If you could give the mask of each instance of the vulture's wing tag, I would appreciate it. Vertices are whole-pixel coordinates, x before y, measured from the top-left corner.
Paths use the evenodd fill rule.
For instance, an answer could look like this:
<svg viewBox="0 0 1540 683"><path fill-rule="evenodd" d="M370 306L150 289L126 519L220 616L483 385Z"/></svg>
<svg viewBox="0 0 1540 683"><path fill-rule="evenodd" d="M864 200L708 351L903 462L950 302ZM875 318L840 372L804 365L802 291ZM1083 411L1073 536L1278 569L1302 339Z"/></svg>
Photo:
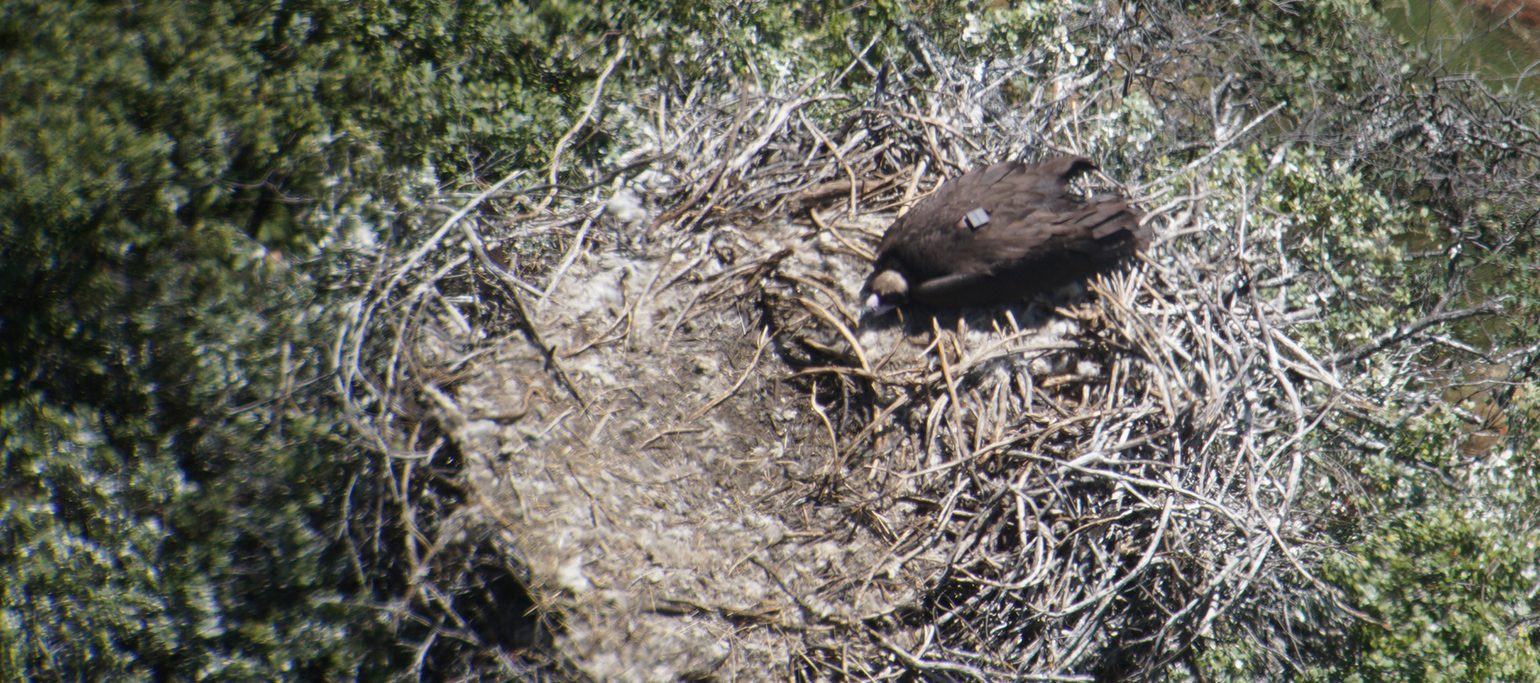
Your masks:
<svg viewBox="0 0 1540 683"><path fill-rule="evenodd" d="M981 206L968 212L963 219L963 223L970 229L975 231L987 224L991 219L987 210Z"/></svg>

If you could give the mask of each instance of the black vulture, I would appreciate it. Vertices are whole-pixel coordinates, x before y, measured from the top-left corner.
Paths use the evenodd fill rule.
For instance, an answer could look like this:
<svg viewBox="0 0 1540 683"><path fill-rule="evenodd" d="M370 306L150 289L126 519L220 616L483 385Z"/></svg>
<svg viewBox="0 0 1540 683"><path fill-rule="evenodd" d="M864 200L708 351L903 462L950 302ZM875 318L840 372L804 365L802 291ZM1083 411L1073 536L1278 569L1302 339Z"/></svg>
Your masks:
<svg viewBox="0 0 1540 683"><path fill-rule="evenodd" d="M863 289L868 308L880 313L906 303L935 308L1001 303L1067 284L1113 267L1148 243L1151 234L1140 222L1141 213L1118 196L1079 198L1069 192L1070 179L1096 167L1090 160L1079 156L1061 156L1037 165L1009 161L979 168L945 183L890 226L879 246L873 272Z"/></svg>

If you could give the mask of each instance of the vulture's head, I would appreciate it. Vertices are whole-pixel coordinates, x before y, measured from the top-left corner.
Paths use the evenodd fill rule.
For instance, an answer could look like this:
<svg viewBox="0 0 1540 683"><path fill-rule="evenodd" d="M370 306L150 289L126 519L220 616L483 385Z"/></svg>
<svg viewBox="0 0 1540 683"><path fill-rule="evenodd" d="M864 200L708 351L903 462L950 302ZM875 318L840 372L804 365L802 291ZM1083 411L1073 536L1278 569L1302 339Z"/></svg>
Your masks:
<svg viewBox="0 0 1540 683"><path fill-rule="evenodd" d="M864 310L876 315L880 315L906 303L909 298L909 285L907 280L899 271L891 269L882 269L875 273L864 288L867 293Z"/></svg>

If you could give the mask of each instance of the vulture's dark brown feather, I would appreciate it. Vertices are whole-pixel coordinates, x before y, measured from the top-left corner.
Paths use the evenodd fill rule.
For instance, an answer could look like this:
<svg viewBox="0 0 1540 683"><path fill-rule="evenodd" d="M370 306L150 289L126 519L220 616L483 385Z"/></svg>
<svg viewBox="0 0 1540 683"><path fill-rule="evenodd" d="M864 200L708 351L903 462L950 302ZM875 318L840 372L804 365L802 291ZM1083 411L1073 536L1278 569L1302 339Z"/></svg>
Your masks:
<svg viewBox="0 0 1540 683"><path fill-rule="evenodd" d="M1067 284L1114 266L1144 246L1149 241L1149 230L1140 224L1140 213L1120 197L1077 198L1069 192L1070 179L1096 167L1088 158L1067 155L1036 165L1010 161L976 169L944 184L889 227L878 249L874 270L866 286L872 306L882 308L911 302L932 307L976 305L1005 301Z"/></svg>

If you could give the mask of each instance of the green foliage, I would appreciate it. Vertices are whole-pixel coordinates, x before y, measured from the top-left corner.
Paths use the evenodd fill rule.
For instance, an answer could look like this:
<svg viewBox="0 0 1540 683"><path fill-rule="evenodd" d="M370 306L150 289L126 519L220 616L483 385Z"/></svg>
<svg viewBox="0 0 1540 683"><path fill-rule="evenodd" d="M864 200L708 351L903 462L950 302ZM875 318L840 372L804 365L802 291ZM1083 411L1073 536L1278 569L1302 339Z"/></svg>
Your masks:
<svg viewBox="0 0 1540 683"><path fill-rule="evenodd" d="M107 443L108 431L121 438L124 425L104 425L120 417L26 400L0 406L0 452L4 453L7 491L0 527L0 673L8 680L69 679L140 680L170 677L227 680L347 676L380 670L384 661L367 656L385 636L371 614L342 600L348 583L329 540L319 537L305 514L322 492L283 489L338 477L321 453L286 452L271 444L247 443L247 447L268 446L263 458L247 458L241 477L221 476L199 486L168 454L169 437L125 446ZM302 431L289 438L312 440ZM280 468L307 470L299 476Z"/></svg>
<svg viewBox="0 0 1540 683"><path fill-rule="evenodd" d="M1256 208L1265 215L1275 215L1287 223L1291 255L1301 269L1319 276L1317 280L1300 283L1289 292L1297 304L1329 311L1319 324L1317 336L1305 338L1321 352L1346 351L1368 342L1380 333L1430 307L1446 289L1446 283L1437 278L1439 262L1410 258L1408 244L1425 244L1436 237L1438 227L1427 212L1393 200L1365 182L1357 172L1337 166L1320 150L1306 149L1288 152L1270 172L1261 154L1251 154L1243 178L1261 184Z"/></svg>
<svg viewBox="0 0 1540 683"><path fill-rule="evenodd" d="M244 259L231 248L254 248L242 236L205 225L182 249L143 254L144 268L126 271L145 281L136 300L96 300L122 319L82 317L74 322L78 336L56 339L60 358L104 348L86 380L70 376L77 369L47 368L30 383L30 392L9 395L0 406L0 445L8 493L0 517L3 667L24 679L102 676L118 680L201 677L227 680L350 676L386 665L388 658L364 656L388 641L376 614L358 603L360 585L336 539L337 491L361 470L357 452L347 446L340 417L317 392L285 393L284 383L314 381L322 367L324 318L308 320L304 283L268 259Z"/></svg>
<svg viewBox="0 0 1540 683"><path fill-rule="evenodd" d="M372 603L386 578L377 566L356 566L344 535L347 510L368 509L369 467L329 394L328 350L344 295L325 286L332 260L291 258L321 251L346 222L377 230L412 183L402 169L420 164L463 165L505 153L564 120L568 106L549 69L526 59L510 31L524 7L440 2L380 4L283 3L259 7L161 2L71 5L8 2L0 32L0 240L0 453L6 494L0 516L0 672L5 679L318 680L377 675L397 664L389 630Z"/></svg>
<svg viewBox="0 0 1540 683"><path fill-rule="evenodd" d="M1242 17L1248 24L1247 34L1258 42L1261 59L1244 65L1245 71L1238 74L1248 86L1260 88L1266 100L1290 102L1290 115L1307 117L1347 110L1340 105L1349 104L1365 90L1366 80L1383 63L1369 56L1393 49L1394 42L1382 29L1384 23L1369 4L1352 0L1304 0L1285 3L1263 2L1238 12L1232 3L1206 3L1214 13Z"/></svg>
<svg viewBox="0 0 1540 683"><path fill-rule="evenodd" d="M1503 681L1540 680L1540 635L1531 622L1537 603L1529 596L1540 555L1540 537L1533 533L1514 535L1506 525L1480 519L1480 513L1441 505L1398 515L1328 567L1327 578L1347 590L1352 601L1380 623L1360 622L1353 631L1352 647L1342 661L1312 673L1309 679L1325 681Z"/></svg>

